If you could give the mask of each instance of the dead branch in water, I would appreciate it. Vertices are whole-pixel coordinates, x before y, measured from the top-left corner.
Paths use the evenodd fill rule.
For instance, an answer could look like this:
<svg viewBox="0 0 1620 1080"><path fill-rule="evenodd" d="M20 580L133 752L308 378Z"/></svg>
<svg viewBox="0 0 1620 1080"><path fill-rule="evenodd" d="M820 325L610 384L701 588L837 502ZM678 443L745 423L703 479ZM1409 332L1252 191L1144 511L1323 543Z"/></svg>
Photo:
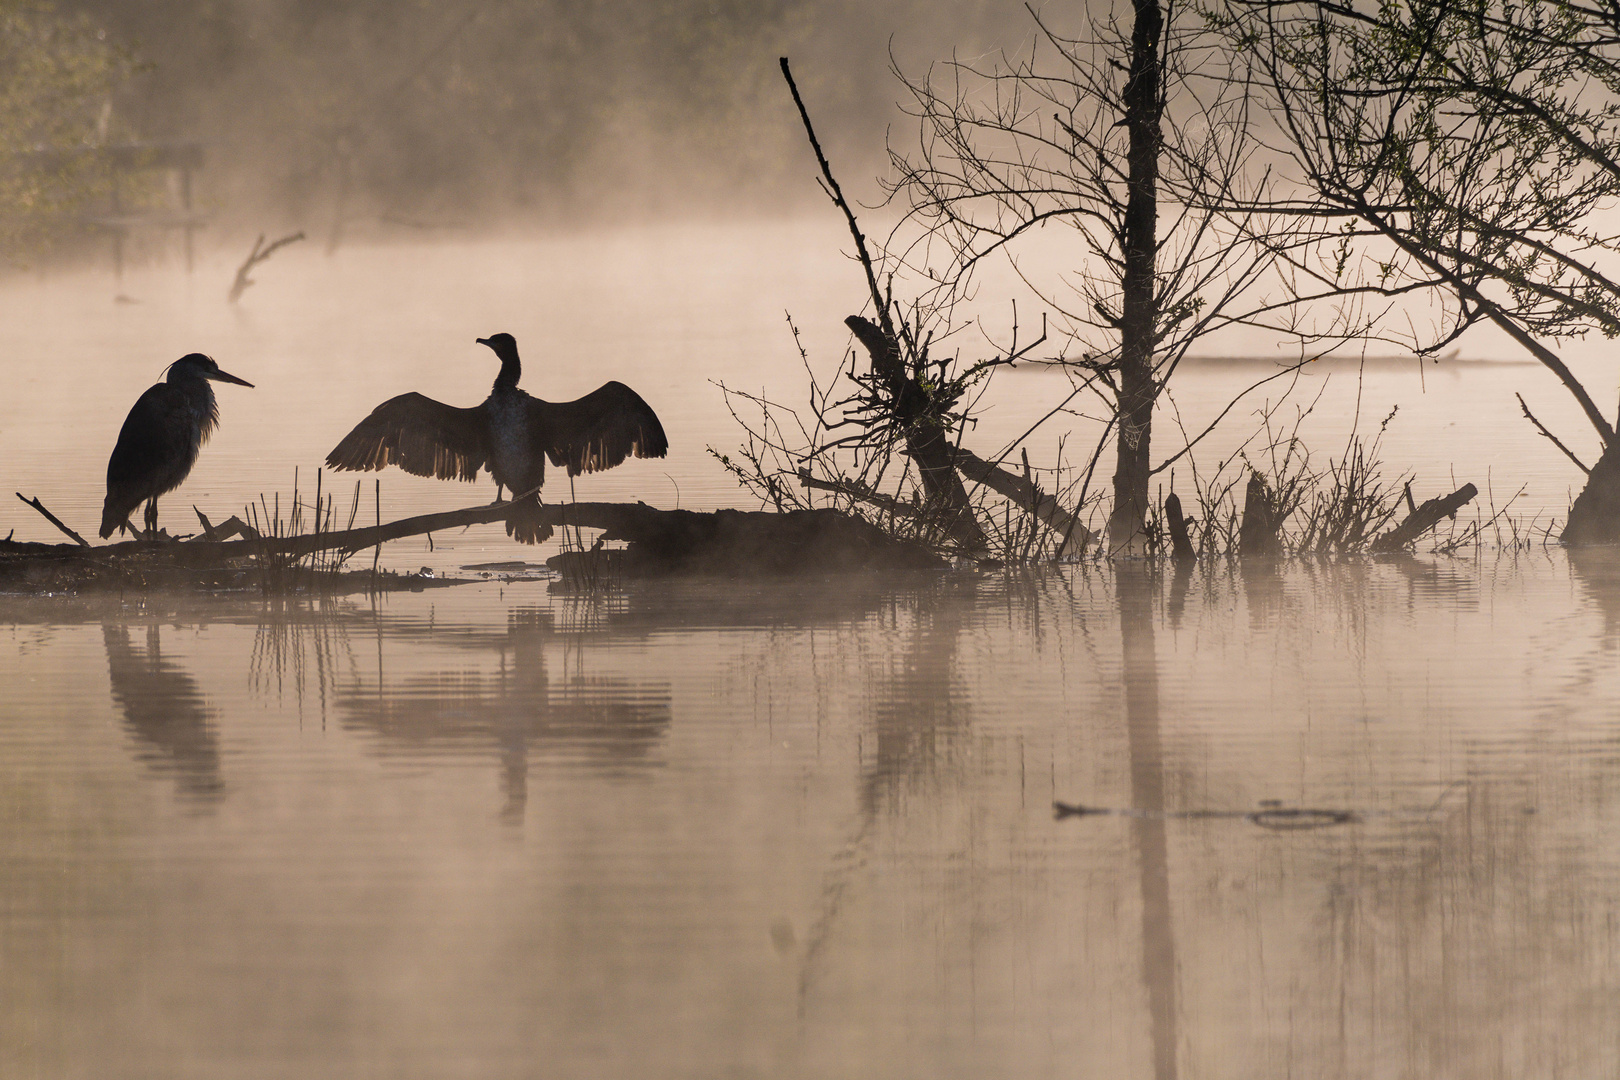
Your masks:
<svg viewBox="0 0 1620 1080"><path fill-rule="evenodd" d="M305 234L301 231L283 237L265 246L266 235L261 233L258 237L251 252L237 271L233 285L228 294L228 302L236 303L244 291L255 282L248 275L252 267L267 260L274 252L285 245L305 239Z"/></svg>
<svg viewBox="0 0 1620 1080"><path fill-rule="evenodd" d="M854 500L870 504L893 516L912 518L927 517L923 508L875 490L855 479L825 480L813 476L808 469L800 469L797 475L804 487L827 491L846 496Z"/></svg>
<svg viewBox="0 0 1620 1080"><path fill-rule="evenodd" d="M61 531L81 546L86 547L90 546L85 539L58 519L42 504L38 498L30 499L26 498L17 491L16 496L27 505L31 506Z"/></svg>
<svg viewBox="0 0 1620 1080"><path fill-rule="evenodd" d="M1584 474L1591 476L1592 469L1586 465L1536 417L1530 411L1527 404L1521 394L1516 393L1516 397L1520 403L1523 414L1537 429L1542 435L1548 439L1574 463Z"/></svg>
<svg viewBox="0 0 1620 1080"><path fill-rule="evenodd" d="M1449 495L1428 500L1422 504L1397 526L1374 540L1369 550L1373 553L1386 553L1398 551L1414 542L1443 518L1455 515L1460 508L1478 495L1478 488L1470 482Z"/></svg>
<svg viewBox="0 0 1620 1080"><path fill-rule="evenodd" d="M1004 496L1017 506L1029 512L1063 538L1059 557L1080 553L1091 541L1094 536L1074 515L1060 505L1054 496L1041 490L1028 476L1020 476L981 458L960 445L955 450L955 467L963 476Z"/></svg>

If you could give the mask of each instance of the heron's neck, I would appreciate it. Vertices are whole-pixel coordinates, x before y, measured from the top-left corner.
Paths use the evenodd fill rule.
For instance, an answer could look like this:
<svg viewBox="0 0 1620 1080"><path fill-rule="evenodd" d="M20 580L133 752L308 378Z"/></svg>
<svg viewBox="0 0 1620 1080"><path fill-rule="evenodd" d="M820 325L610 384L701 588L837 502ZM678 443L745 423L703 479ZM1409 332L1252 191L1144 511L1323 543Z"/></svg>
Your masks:
<svg viewBox="0 0 1620 1080"><path fill-rule="evenodd" d="M494 383L495 389L516 389L521 373L521 366L518 355L515 349L501 355L501 369Z"/></svg>

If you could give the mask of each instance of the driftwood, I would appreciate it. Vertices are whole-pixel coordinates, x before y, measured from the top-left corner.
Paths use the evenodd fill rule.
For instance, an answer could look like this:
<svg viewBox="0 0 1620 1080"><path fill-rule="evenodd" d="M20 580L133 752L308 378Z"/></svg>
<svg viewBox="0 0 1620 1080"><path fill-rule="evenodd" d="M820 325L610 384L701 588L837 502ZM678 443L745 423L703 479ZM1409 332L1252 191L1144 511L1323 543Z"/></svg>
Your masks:
<svg viewBox="0 0 1620 1080"><path fill-rule="evenodd" d="M954 450L956 468L964 478L992 489L1025 511L1033 514L1063 539L1059 558L1080 553L1094 538L1094 534L1052 496L1044 492L1026 476L1021 476L983 459L966 449L958 447ZM823 480L802 468L797 475L803 486L837 493L868 504L896 517L923 518L929 516L928 508L903 501L853 480Z"/></svg>
<svg viewBox="0 0 1620 1080"><path fill-rule="evenodd" d="M856 570L938 569L947 564L923 547L892 538L877 526L834 510L808 510L778 513L723 510L710 513L657 509L644 504L578 503L541 505L538 515L543 523L603 530L603 539L629 541L627 550L614 554L617 571L629 576L708 574L727 577L776 576ZM161 575L184 571L218 572L259 559L296 559L326 551L355 552L390 540L504 520L521 499L404 519L372 527L284 536L258 536L247 539L135 540L91 547L0 541L0 578L52 587L51 583L121 585L159 580ZM219 526L205 525L217 538L247 527L234 517ZM204 577L202 584L219 584L221 579Z"/></svg>
<svg viewBox="0 0 1620 1080"><path fill-rule="evenodd" d="M52 524L82 547L90 546L84 538L57 518L47 509L37 497L30 499L26 498L19 492L15 493L19 499L37 511Z"/></svg>
<svg viewBox="0 0 1620 1080"><path fill-rule="evenodd" d="M922 518L928 515L924 508L877 491L865 484L852 479L826 480L816 477L807 469L800 469L797 474L802 485L808 488L833 492L876 507L893 516L911 518Z"/></svg>
<svg viewBox="0 0 1620 1080"><path fill-rule="evenodd" d="M1172 492L1166 498L1164 505L1168 530L1172 541L1172 558L1178 565L1196 561L1196 553L1191 540L1179 497Z"/></svg>
<svg viewBox="0 0 1620 1080"><path fill-rule="evenodd" d="M1479 490L1470 482L1449 495L1430 499L1418 506L1396 527L1376 538L1368 549L1374 553L1387 553L1399 551L1415 542L1418 538L1438 524L1441 519L1454 516L1461 507L1477 496Z"/></svg>
<svg viewBox="0 0 1620 1080"><path fill-rule="evenodd" d="M1081 553L1093 538L1093 534L1073 515L1059 504L1055 497L1042 491L1028 476L1021 476L983 459L959 446L955 451L955 466L965 478L992 489L1025 510L1030 511L1063 539L1059 558Z"/></svg>
<svg viewBox="0 0 1620 1080"><path fill-rule="evenodd" d="M255 282L247 275L254 266L266 260L278 249L289 244L305 239L305 234L301 231L281 238L265 246L266 234L260 234L247 258L237 271L234 282L228 294L228 302L236 303L244 291Z"/></svg>

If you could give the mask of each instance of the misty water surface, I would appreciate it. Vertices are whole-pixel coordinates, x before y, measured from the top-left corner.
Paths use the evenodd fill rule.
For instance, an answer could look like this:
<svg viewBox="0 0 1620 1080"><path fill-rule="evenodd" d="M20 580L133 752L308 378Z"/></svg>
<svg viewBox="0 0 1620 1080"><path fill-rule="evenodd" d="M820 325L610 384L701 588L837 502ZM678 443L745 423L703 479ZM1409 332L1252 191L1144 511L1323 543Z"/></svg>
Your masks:
<svg viewBox="0 0 1620 1080"><path fill-rule="evenodd" d="M1133 563L1028 574L637 584L594 601L551 594L544 582L485 583L368 601L215 596L0 597L0 1074L24 1077L1326 1077L1608 1077L1620 1072L1617 811L1620 566L1538 545L1519 553L1206 567L1181 577ZM783 312L791 307L814 364L831 367L861 294L832 228L667 228L511 242L283 251L236 309L222 302L234 261L218 254L189 279L166 267L16 279L0 291L8 393L0 402L0 479L87 531L98 518L106 457L129 403L184 351L203 350L259 388L220 387L222 425L187 484L163 502L164 524L187 530L193 502L216 520L310 475L335 440L382 398L414 389L459 405L482 400L497 365L472 339L503 329L518 336L531 393L570 398L612 376L634 385L664 417L672 454L580 479L577 495L694 508L746 504L704 448L738 441L713 379L802 403L801 368ZM1320 453L1400 407L1385 436L1384 461L1416 472L1419 499L1471 480L1545 523L1565 507L1574 468L1517 417L1516 388L1569 431L1576 419L1539 367L1478 364L1313 368L1299 390ZM1024 429L1063 380L1051 371L999 376L971 439L984 451ZM390 545L384 563L410 569L539 556L490 527ZM487 503L494 486L434 482L382 473L384 516ZM1176 399L1190 430L1257 368L1188 366ZM56 540L50 526L19 503L0 522L22 539ZM1060 433L1089 423L1069 416L1030 453L1050 465ZM1297 809L1330 811L1338 825L1293 830ZM1056 818L1055 801L1116 812Z"/></svg>
<svg viewBox="0 0 1620 1080"><path fill-rule="evenodd" d="M1618 1066L1617 848L1620 566L1527 555L1481 562L1424 559L1167 575L1070 570L1026 580L964 572L930 580L644 585L592 602L497 584L313 607L159 597L7 602L0 669L9 696L0 735L5 827L0 832L0 1044L8 1077L627 1076L1606 1077ZM1253 814L1269 802L1353 814L1346 824L1297 831ZM1140 813L1055 819L1054 800Z"/></svg>

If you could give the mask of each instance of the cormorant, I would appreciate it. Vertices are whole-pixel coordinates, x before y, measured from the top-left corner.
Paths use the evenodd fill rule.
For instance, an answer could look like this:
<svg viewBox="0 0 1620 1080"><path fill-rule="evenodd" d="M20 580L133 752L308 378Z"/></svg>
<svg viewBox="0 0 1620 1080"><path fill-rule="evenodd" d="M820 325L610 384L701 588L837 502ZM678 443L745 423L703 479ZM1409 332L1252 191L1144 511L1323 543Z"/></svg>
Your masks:
<svg viewBox="0 0 1620 1080"><path fill-rule="evenodd" d="M475 340L493 350L502 362L489 397L479 406L459 409L413 392L383 402L339 443L325 461L336 470L378 470L392 463L415 475L473 481L486 466L498 485L518 495L543 485L547 458L573 475L615 467L628 456L663 457L669 444L657 415L633 389L613 380L575 401L553 403L535 398L518 388L521 367L514 337L504 332ZM523 543L538 543L550 537L552 529L520 506L506 522L507 533Z"/></svg>
<svg viewBox="0 0 1620 1080"><path fill-rule="evenodd" d="M214 358L192 352L168 366L166 379L145 391L131 409L121 429L107 467L107 491L99 535L106 540L116 528L134 530L127 519L137 506L146 501L145 522L148 537L156 534L158 498L179 486L194 466L200 449L218 423L218 406L209 380L216 380L252 387L251 383L220 370Z"/></svg>

